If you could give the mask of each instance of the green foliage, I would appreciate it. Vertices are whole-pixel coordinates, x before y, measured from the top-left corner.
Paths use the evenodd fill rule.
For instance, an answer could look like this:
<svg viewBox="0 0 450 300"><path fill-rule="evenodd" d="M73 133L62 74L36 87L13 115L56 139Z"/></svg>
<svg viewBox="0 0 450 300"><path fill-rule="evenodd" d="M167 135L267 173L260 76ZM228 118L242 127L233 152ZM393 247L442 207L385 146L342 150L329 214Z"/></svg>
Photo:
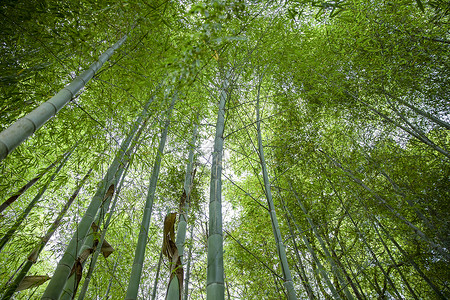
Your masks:
<svg viewBox="0 0 450 300"><path fill-rule="evenodd" d="M29 274L51 276L119 146L149 98L155 96L146 130L142 133L105 239L116 249L107 259L98 259L86 298L123 299L131 270L150 174L164 122L164 113L174 92L180 100L174 108L153 209L138 297L147 298L151 294L162 241L162 223L167 212L177 212L194 120L198 114L200 134L196 157L197 172L191 197L189 224L194 224L193 244L189 290L191 299L204 299L206 292L208 197L211 156L220 90L227 71L231 71L224 136L223 187L225 294L239 299L276 299L286 297L281 269L263 191L256 136L256 87L262 73L261 100L262 140L281 233L298 298L307 300L306 281L318 299L333 298L324 273L341 298L346 299L340 274L354 298L381 299L398 298L398 294L407 299L436 299L450 296L448 263L449 227L449 158L437 150L450 151L450 131L428 115L449 123L449 3L442 0L360 1L297 0L281 4L271 1L214 0L202 1L22 1L1 1L0 8L0 131L47 100L84 70L125 33L130 36L79 95L0 164L0 198L2 202L75 145L79 146L0 255L0 286L4 286L42 236L87 170L92 167L94 172ZM4 235L51 175L46 174L0 216L0 235ZM43 294L46 285L16 293L15 299L36 298ZM159 299L164 296L169 275L163 266L157 290ZM301 208L291 189L295 190L305 209ZM332 257L328 257L321 240Z"/></svg>

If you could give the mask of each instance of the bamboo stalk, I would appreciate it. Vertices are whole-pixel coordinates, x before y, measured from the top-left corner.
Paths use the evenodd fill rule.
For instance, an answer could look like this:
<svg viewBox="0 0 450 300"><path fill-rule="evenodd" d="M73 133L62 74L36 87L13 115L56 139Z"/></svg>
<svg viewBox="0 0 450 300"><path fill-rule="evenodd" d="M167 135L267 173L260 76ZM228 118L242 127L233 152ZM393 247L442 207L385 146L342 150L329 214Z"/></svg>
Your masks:
<svg viewBox="0 0 450 300"><path fill-rule="evenodd" d="M190 275L190 270L192 253L193 245L193 235L194 223L192 223L190 231L191 244L190 242L188 253L187 265L185 274L184 291L183 290L184 296L184 300L188 300L189 283Z"/></svg>
<svg viewBox="0 0 450 300"><path fill-rule="evenodd" d="M90 65L90 67L73 80L71 83L62 89L54 96L49 100L45 102L24 117L18 120L9 127L0 133L0 161L4 159L10 153L36 131L52 117L58 113L87 83L111 56L125 41L127 37L125 34L125 36L103 53L96 62Z"/></svg>
<svg viewBox="0 0 450 300"><path fill-rule="evenodd" d="M223 134L225 125L225 105L228 97L229 77L229 72L223 82L222 90L220 92L220 98L214 145L214 150L212 154L212 161L210 185L209 220L209 227L210 231L207 240L208 251L207 256L208 263L207 266L207 300L224 300L224 276L223 253L222 211L221 188L222 183L221 179L224 138Z"/></svg>
<svg viewBox="0 0 450 300"><path fill-rule="evenodd" d="M60 224L62 219L73 202L77 196L82 187L85 183L90 175L93 169L90 169L80 182L75 190L64 206L59 213L57 217L48 230L45 236L41 240L40 242L29 255L27 260L21 269L19 273L12 284L8 287L3 296L2 300L6 300L10 299L24 278L27 274L32 265L36 262L40 254L49 240Z"/></svg>
<svg viewBox="0 0 450 300"><path fill-rule="evenodd" d="M0 252L2 251L6 244L12 237L16 231L28 215L33 208L35 207L36 203L40 200L42 196L46 191L51 182L52 182L61 169L66 163L70 156L74 152L75 146L64 158L61 162L58 167L43 187L39 191L33 199L28 205L13 225L0 241Z"/></svg>
<svg viewBox="0 0 450 300"><path fill-rule="evenodd" d="M179 211L179 219L175 244L176 244L177 254L180 264L181 272L185 271L182 269L183 259L184 245L186 236L187 218L188 212L189 210L190 196L192 189L193 182L195 174L195 170L193 170L194 155L197 133L197 125L194 126L192 141L189 148L188 162L186 168L185 180L184 182L183 193L181 197ZM180 282L183 278L176 276L172 276L172 273L170 276L167 292L166 299L172 300L181 300L182 296L182 292L183 282Z"/></svg>
<svg viewBox="0 0 450 300"><path fill-rule="evenodd" d="M262 142L261 125L259 104L260 100L260 92L261 80L258 86L257 96L256 115L257 122L256 123L257 127L258 149L259 158L263 176L264 186L264 190L268 205L271 222L274 236L277 247L277 251L282 268L283 276L284 286L286 290L288 300L293 300L297 299L288 263L284 244L281 236L281 232L279 228L278 222L273 201L266 163L265 160L263 147Z"/></svg>
<svg viewBox="0 0 450 300"><path fill-rule="evenodd" d="M159 256L156 273L153 288L152 293L151 300L155 300L156 298L157 288L159 279L160 269L161 267L163 254L162 251L161 251Z"/></svg>
<svg viewBox="0 0 450 300"><path fill-rule="evenodd" d="M29 181L23 186L15 193L1 204L0 209L0 213L1 213L8 207L13 203L31 187L47 173L50 169L54 167L59 160L64 158L68 153L65 153L61 158L54 162L45 169L45 170Z"/></svg>
<svg viewBox="0 0 450 300"><path fill-rule="evenodd" d="M91 227L91 232L89 236L94 235L100 227L103 221L105 215L109 208L110 203L114 194L113 208L112 206L108 219L105 224L100 240L87 238L78 253L83 253L83 249L91 249L91 251L95 251L91 259L90 268L84 282L82 290L79 294L83 297L87 290L90 280L98 255L102 249L102 247L109 223L114 212L115 204L118 199L120 188L118 190L112 189L107 192L101 206ZM142 132L146 128L147 120L146 118L133 139L129 148L127 149L119 167L114 180L113 179L114 185L120 180L120 187L124 178L123 174L127 171L133 153ZM60 298L60 300L73 300L75 296L78 287L78 283L75 283L75 276L70 276L65 285L63 293ZM82 266L84 269L84 262Z"/></svg>
<svg viewBox="0 0 450 300"><path fill-rule="evenodd" d="M194 127L192 139L191 143L189 147L188 162L186 168L185 178L184 185L184 192L186 196L184 200L184 207L180 202L180 213L178 225L177 229L176 244L181 261L183 265L184 242L185 244L187 221L187 215L189 210L190 200L190 195L192 190L192 186L194 178L192 177L196 174L193 174L194 153L196 142L198 125L195 125Z"/></svg>
<svg viewBox="0 0 450 300"><path fill-rule="evenodd" d="M91 259L88 272L86 275L82 288L78 297L78 300L82 300L85 298L88 288L97 260L102 248L103 243L104 243L107 230L111 221L112 216L113 216L120 192L130 164L129 165L129 161L126 166L122 176L116 192L115 191L114 200L111 207L108 218L103 228L100 240L96 249Z"/></svg>
<svg viewBox="0 0 450 300"><path fill-rule="evenodd" d="M161 165L161 162L164 150L170 123L170 118L177 96L174 95L167 114L167 118L161 138L155 160L149 186L142 220L137 244L129 282L125 299L129 300L137 298L145 253L145 250L148 238L148 231L150 223L152 211L153 203Z"/></svg>
<svg viewBox="0 0 450 300"><path fill-rule="evenodd" d="M84 215L78 225L77 229L72 238L63 256L57 266L53 276L48 285L41 299L50 300L58 300L63 291L63 288L70 274L76 258L81 246L86 238L91 228L99 209L102 205L106 191L117 184L118 179L116 175L123 161L126 151L143 120L148 114L148 108L153 100L153 96L145 106L142 113L135 121L132 129L126 138L122 143L114 159L100 184L98 189Z"/></svg>

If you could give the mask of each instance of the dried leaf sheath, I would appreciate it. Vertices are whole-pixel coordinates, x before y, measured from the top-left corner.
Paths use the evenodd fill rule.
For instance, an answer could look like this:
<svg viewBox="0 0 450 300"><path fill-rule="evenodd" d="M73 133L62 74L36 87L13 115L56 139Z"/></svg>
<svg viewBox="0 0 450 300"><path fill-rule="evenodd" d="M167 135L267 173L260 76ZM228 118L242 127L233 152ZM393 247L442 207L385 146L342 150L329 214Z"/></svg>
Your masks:
<svg viewBox="0 0 450 300"><path fill-rule="evenodd" d="M18 286L16 291L21 291L27 289L36 287L43 284L44 283L48 280L50 279L50 277L46 275L42 275L44 276L26 276L22 281L20 285Z"/></svg>
<svg viewBox="0 0 450 300"><path fill-rule="evenodd" d="M170 273L168 288L166 295L166 299L177 299L181 300L182 291L183 285L183 269L177 247L175 243L175 233L174 226L176 219L177 213L169 213L165 218L164 222L163 241L163 254L167 257L169 261Z"/></svg>

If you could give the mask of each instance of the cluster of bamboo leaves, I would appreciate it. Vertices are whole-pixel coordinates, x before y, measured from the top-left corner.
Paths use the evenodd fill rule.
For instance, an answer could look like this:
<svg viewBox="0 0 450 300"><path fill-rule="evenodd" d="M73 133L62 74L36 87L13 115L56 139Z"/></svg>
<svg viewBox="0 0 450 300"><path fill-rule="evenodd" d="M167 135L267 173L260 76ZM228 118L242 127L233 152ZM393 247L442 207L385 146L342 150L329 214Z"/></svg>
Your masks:
<svg viewBox="0 0 450 300"><path fill-rule="evenodd" d="M0 131L0 239L0 295L5 299L188 299L441 299L449 298L449 147L450 143L449 76L449 4L444 0L422 1L305 0L295 1L208 0L203 1L3 1L0 5ZM48 117L39 124L28 113L43 106ZM23 135L9 129L11 125L29 130ZM55 109L48 103L64 103Z"/></svg>

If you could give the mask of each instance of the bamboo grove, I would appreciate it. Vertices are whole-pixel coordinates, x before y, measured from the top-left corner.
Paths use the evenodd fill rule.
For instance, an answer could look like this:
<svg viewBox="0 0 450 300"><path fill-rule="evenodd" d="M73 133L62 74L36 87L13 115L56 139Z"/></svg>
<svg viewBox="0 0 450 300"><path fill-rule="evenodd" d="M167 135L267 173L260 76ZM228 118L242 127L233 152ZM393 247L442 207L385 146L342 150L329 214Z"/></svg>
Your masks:
<svg viewBox="0 0 450 300"><path fill-rule="evenodd" d="M228 0L180 1L158 0L87 1L8 0L0 2L0 87L0 298L8 299L449 299L450 228L449 224L450 68L449 2L442 0L296 0L288 1Z"/></svg>

